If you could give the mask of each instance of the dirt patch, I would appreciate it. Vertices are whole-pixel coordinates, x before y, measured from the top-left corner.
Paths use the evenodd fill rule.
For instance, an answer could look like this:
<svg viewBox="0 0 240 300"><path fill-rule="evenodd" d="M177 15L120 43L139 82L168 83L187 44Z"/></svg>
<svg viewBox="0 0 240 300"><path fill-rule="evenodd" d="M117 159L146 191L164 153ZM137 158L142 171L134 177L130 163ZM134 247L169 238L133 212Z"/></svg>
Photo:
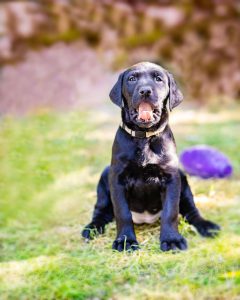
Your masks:
<svg viewBox="0 0 240 300"><path fill-rule="evenodd" d="M41 110L47 108L60 110L91 107L99 106L108 100L109 91L115 79L115 74L112 73L107 66L106 61L100 58L97 52L79 42L70 44L59 43L47 48L27 53L25 60L17 64L4 66L0 72L0 114L15 114L20 115Z"/></svg>

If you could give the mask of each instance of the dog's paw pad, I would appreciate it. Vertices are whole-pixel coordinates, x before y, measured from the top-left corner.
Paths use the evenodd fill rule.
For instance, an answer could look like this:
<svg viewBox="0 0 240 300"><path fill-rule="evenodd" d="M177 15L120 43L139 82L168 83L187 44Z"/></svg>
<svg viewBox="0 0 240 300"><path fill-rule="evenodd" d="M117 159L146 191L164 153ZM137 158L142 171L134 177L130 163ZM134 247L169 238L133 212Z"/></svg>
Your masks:
<svg viewBox="0 0 240 300"><path fill-rule="evenodd" d="M176 237L171 239L172 238L166 239L161 241L161 243L160 247L163 252L169 251L173 251L186 250L187 248L187 243L186 239L179 234L180 235Z"/></svg>
<svg viewBox="0 0 240 300"><path fill-rule="evenodd" d="M135 240L129 239L125 236L118 238L113 242L112 247L113 250L116 250L120 252L125 251L129 251L129 252L138 250L139 249L139 245L137 241Z"/></svg>
<svg viewBox="0 0 240 300"><path fill-rule="evenodd" d="M90 240L94 239L94 238L100 234L103 234L104 232L104 227L102 226L97 226L96 224L90 223L89 225L85 226L85 227L82 232L82 236L85 240L87 242Z"/></svg>

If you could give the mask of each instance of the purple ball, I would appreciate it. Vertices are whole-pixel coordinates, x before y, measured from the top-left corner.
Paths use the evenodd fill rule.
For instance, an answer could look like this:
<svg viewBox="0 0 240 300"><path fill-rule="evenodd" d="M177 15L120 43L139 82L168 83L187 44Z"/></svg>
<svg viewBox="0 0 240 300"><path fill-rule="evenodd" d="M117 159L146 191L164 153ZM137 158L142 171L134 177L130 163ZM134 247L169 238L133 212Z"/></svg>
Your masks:
<svg viewBox="0 0 240 300"><path fill-rule="evenodd" d="M205 179L210 178L222 178L229 177L232 173L233 169L231 163L227 157L222 153L216 149L212 147L205 145L199 145L191 147L184 150L180 155L180 160L186 172L191 175L198 176Z"/></svg>

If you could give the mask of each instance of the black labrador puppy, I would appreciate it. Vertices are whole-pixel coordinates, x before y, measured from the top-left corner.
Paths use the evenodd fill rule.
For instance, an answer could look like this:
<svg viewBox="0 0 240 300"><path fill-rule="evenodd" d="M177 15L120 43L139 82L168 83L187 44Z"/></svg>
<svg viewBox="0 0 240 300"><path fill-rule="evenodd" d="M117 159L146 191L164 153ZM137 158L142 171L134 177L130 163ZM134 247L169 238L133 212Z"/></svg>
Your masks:
<svg viewBox="0 0 240 300"><path fill-rule="evenodd" d="M142 62L131 67L121 74L110 93L111 100L121 108L122 122L116 134L113 145L111 165L105 168L101 176L97 189L97 199L91 223L84 228L82 236L87 239L91 239L94 233L103 233L106 224L110 222L115 218L117 225L117 236L111 248L119 251L128 250L135 250L139 247L137 242L133 224L152 223L159 219L161 213L161 225L160 242L162 251L174 250L179 249L184 251L187 247L187 243L184 237L178 232L178 217L179 213L191 224L195 227L202 236L210 237L215 235L220 228L217 224L204 219L200 214L194 203L193 196L185 175L179 168L174 138L168 123L168 113L182 101L183 97L172 75L160 66L149 62Z"/></svg>

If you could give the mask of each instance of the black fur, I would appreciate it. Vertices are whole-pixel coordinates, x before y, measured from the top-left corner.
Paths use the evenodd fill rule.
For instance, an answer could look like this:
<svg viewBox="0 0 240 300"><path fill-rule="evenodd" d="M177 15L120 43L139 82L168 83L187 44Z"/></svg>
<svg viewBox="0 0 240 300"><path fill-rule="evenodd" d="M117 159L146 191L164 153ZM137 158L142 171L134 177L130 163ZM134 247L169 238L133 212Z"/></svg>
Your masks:
<svg viewBox="0 0 240 300"><path fill-rule="evenodd" d="M204 236L214 236L220 228L215 224L202 218L194 203L193 196L184 173L179 169L174 138L168 123L168 115L167 104L171 110L182 101L182 96L172 75L159 66L148 63L142 63L132 67L120 75L110 94L111 100L119 106L124 102L122 109L122 118L125 124L133 130L152 131L161 127L165 128L161 135L148 138L137 138L133 137L119 127L113 144L111 165L103 171L97 189L97 199L91 223L84 228L82 235L85 239L90 239L97 233L103 233L106 224L110 222L115 218L117 225L117 235L112 247L118 251L139 249L138 243L135 234L131 211L140 213L147 211L153 215L162 210L160 239L161 249L165 251L178 249L184 250L188 247L185 239L178 231L178 213L182 214L190 224L196 227L199 233ZM154 110L154 118L149 122L143 122L137 118L137 108L142 101L150 103ZM140 96L139 90L144 87L150 88L151 94L144 97Z"/></svg>

